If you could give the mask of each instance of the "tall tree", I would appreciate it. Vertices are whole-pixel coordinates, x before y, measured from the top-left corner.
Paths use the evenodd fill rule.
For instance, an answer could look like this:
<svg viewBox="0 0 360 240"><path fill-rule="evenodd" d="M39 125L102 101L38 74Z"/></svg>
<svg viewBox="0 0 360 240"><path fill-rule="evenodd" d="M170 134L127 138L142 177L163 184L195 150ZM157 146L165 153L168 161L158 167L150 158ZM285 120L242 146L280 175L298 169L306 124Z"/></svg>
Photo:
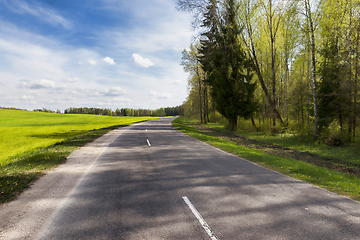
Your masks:
<svg viewBox="0 0 360 240"><path fill-rule="evenodd" d="M312 80L313 98L314 120L314 136L316 140L318 136L318 111L317 102L316 71L316 49L315 34L314 17L312 6L310 2L310 0L303 0L303 3L305 11L304 13L306 18L305 22L306 22L307 27L309 30L309 40L311 52L312 74Z"/></svg>
<svg viewBox="0 0 360 240"><path fill-rule="evenodd" d="M198 59L198 52L197 47L192 44L189 50L183 50L182 55L182 59L181 64L186 72L190 74L189 76L188 85L195 90L196 88L198 98L199 112L201 123L205 123L209 120L208 113L208 104L207 87L205 81L204 83L205 78L205 74L202 68Z"/></svg>
<svg viewBox="0 0 360 240"><path fill-rule="evenodd" d="M260 26L263 25L259 23L260 8L261 4L258 0L240 0L241 5L239 17L239 20L244 27L244 31L240 33L243 41L246 47L246 49L253 63L255 72L260 83L260 85L267 99L267 101L270 105L272 109L273 115L278 119L282 126L284 126L283 120L276 105L276 99L272 98L267 86L265 82L264 75L261 65L259 53L259 47L256 41L262 37ZM272 74L272 80L276 79ZM275 70L275 63L273 60L274 66ZM273 96L274 94L274 87L273 89ZM273 26L273 24L270 25Z"/></svg>
<svg viewBox="0 0 360 240"><path fill-rule="evenodd" d="M238 117L251 118L259 105L255 100L254 93L256 84L252 82L252 64L243 48L239 37L241 30L238 24L236 16L239 7L234 0L225 0L223 8L221 12L215 2L208 5L203 25L207 30L203 35L201 54L200 60L207 75L207 81L211 87L211 94L216 105L216 109L229 121L230 130L236 130ZM220 11L221 15L217 15Z"/></svg>

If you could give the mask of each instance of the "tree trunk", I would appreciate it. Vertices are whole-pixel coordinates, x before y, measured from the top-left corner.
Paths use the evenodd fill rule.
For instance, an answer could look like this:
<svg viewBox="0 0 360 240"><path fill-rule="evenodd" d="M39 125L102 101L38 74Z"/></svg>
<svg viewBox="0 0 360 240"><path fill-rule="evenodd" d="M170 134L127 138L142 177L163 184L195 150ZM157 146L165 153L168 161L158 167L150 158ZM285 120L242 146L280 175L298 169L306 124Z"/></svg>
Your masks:
<svg viewBox="0 0 360 240"><path fill-rule="evenodd" d="M310 120L310 113L309 109L310 105L310 46L308 46L308 51L307 68L307 124L309 128Z"/></svg>
<svg viewBox="0 0 360 240"><path fill-rule="evenodd" d="M303 100L303 83L304 73L305 65L304 67L305 62L303 62L303 64L301 72L301 86L300 84L301 88L300 97L300 102L301 116L302 126L304 126L304 115Z"/></svg>
<svg viewBox="0 0 360 240"><path fill-rule="evenodd" d="M314 35L315 30L313 24L309 0L305 0L305 6L307 14L307 19L309 23L309 28L311 36L311 48L312 68L313 88L313 96L314 116L314 138L317 139L318 135L318 119L317 110L316 83L316 58L315 53L316 55L315 42L315 33Z"/></svg>
<svg viewBox="0 0 360 240"><path fill-rule="evenodd" d="M349 91L349 107L348 126L348 133L350 139L353 136L351 135L352 129L352 121L353 123L352 117L353 119L352 112L352 93L353 95L352 88L352 56L351 58L352 52L352 7L351 0L350 1L350 6L349 10L350 15L349 22L350 20L349 27L349 61L349 77L348 81L349 87L348 85Z"/></svg>
<svg viewBox="0 0 360 240"><path fill-rule="evenodd" d="M269 0L269 7L270 5L269 14L268 24L270 35L271 53L271 59L272 77L272 83L273 101L274 107L273 105L274 111L276 108L276 99L277 101L276 94L276 80L275 65L274 46L275 40L273 32L272 5L272 0ZM273 118L273 126L276 126L276 115L274 115Z"/></svg>
<svg viewBox="0 0 360 240"><path fill-rule="evenodd" d="M201 123L203 123L203 118L202 111L203 113L202 102L202 96L201 98L202 93L201 82L201 78L199 72L198 65L197 67L197 76L198 80L199 94L199 111Z"/></svg>
<svg viewBox="0 0 360 240"><path fill-rule="evenodd" d="M284 126L284 123L279 112L276 107L276 102L272 100L264 81L257 58L257 56L253 40L253 37L252 28L250 23L250 19L247 17L251 14L249 9L250 5L249 3L247 6L246 12L247 10L246 18L246 22L249 40L250 40L250 44L246 42L244 37L243 36L244 42L247 46L249 50L249 55L254 64L255 71L263 91L265 94L268 101L271 105L273 109L273 111L276 117L279 121L282 126Z"/></svg>
<svg viewBox="0 0 360 240"><path fill-rule="evenodd" d="M230 131L236 131L237 129L237 118L233 118L235 119L230 119L228 120L229 122Z"/></svg>
<svg viewBox="0 0 360 240"><path fill-rule="evenodd" d="M288 50L286 45L285 48L285 71L284 86L285 104L285 111L286 121L286 125L288 125L288 91L287 93L288 87L289 74L288 59Z"/></svg>
<svg viewBox="0 0 360 240"><path fill-rule="evenodd" d="M357 105L357 96L358 92L357 88L358 76L359 55L359 45L360 25L358 25L357 32L356 51L355 69L354 84L354 95L353 114L354 114L353 121L353 140L355 140L356 135L356 129Z"/></svg>

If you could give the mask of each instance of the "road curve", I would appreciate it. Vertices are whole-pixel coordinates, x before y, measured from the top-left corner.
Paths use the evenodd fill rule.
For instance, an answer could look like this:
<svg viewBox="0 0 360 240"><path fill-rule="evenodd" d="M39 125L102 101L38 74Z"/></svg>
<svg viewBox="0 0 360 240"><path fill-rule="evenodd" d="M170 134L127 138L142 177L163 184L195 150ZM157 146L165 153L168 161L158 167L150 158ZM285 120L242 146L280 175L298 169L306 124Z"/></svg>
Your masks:
<svg viewBox="0 0 360 240"><path fill-rule="evenodd" d="M17 201L1 206L0 210L0 239L193 239L360 239L360 204L354 201L261 167L238 157L231 155L185 135L171 127L172 118L168 118L141 123L117 130L110 133L74 153L65 164L38 181L30 190L25 192Z"/></svg>

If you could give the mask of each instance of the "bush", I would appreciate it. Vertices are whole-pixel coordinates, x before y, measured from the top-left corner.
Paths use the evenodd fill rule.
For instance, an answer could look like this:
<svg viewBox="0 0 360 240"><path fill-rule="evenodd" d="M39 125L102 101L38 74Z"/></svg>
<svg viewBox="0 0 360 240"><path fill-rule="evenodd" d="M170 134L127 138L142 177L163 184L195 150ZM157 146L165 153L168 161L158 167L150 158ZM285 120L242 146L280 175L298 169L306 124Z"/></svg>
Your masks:
<svg viewBox="0 0 360 240"><path fill-rule="evenodd" d="M283 128L280 126L272 126L270 129L270 133L271 135L275 135L279 134L283 132Z"/></svg>
<svg viewBox="0 0 360 240"><path fill-rule="evenodd" d="M319 141L320 142L329 146L334 146L339 147L337 146L342 146L346 143L350 141L348 134L344 131L342 131L339 125L335 123L333 123L326 129L322 129L318 139Z"/></svg>

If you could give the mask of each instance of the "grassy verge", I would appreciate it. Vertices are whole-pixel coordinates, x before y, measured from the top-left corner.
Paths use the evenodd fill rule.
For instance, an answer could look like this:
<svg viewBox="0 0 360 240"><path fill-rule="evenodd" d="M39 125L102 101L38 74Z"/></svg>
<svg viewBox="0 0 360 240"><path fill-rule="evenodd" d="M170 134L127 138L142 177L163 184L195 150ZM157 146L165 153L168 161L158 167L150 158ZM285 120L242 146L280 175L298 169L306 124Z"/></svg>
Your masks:
<svg viewBox="0 0 360 240"><path fill-rule="evenodd" d="M70 115L28 112L24 111L0 110L0 150L1 154L0 159L0 203L10 201L31 184L31 182L43 175L45 171L65 162L71 152L106 133L111 130L138 122L154 119L153 117L112 117L88 115Z"/></svg>
<svg viewBox="0 0 360 240"><path fill-rule="evenodd" d="M173 126L184 133L190 136L231 153L238 155L263 166L294 178L308 182L331 191L351 198L360 201L360 179L349 174L343 173L323 167L317 166L313 164L285 157L283 157L267 153L264 150L251 148L240 145L233 142L224 140L219 137L212 136L204 131L195 128L196 121L182 118L178 118L173 121Z"/></svg>

